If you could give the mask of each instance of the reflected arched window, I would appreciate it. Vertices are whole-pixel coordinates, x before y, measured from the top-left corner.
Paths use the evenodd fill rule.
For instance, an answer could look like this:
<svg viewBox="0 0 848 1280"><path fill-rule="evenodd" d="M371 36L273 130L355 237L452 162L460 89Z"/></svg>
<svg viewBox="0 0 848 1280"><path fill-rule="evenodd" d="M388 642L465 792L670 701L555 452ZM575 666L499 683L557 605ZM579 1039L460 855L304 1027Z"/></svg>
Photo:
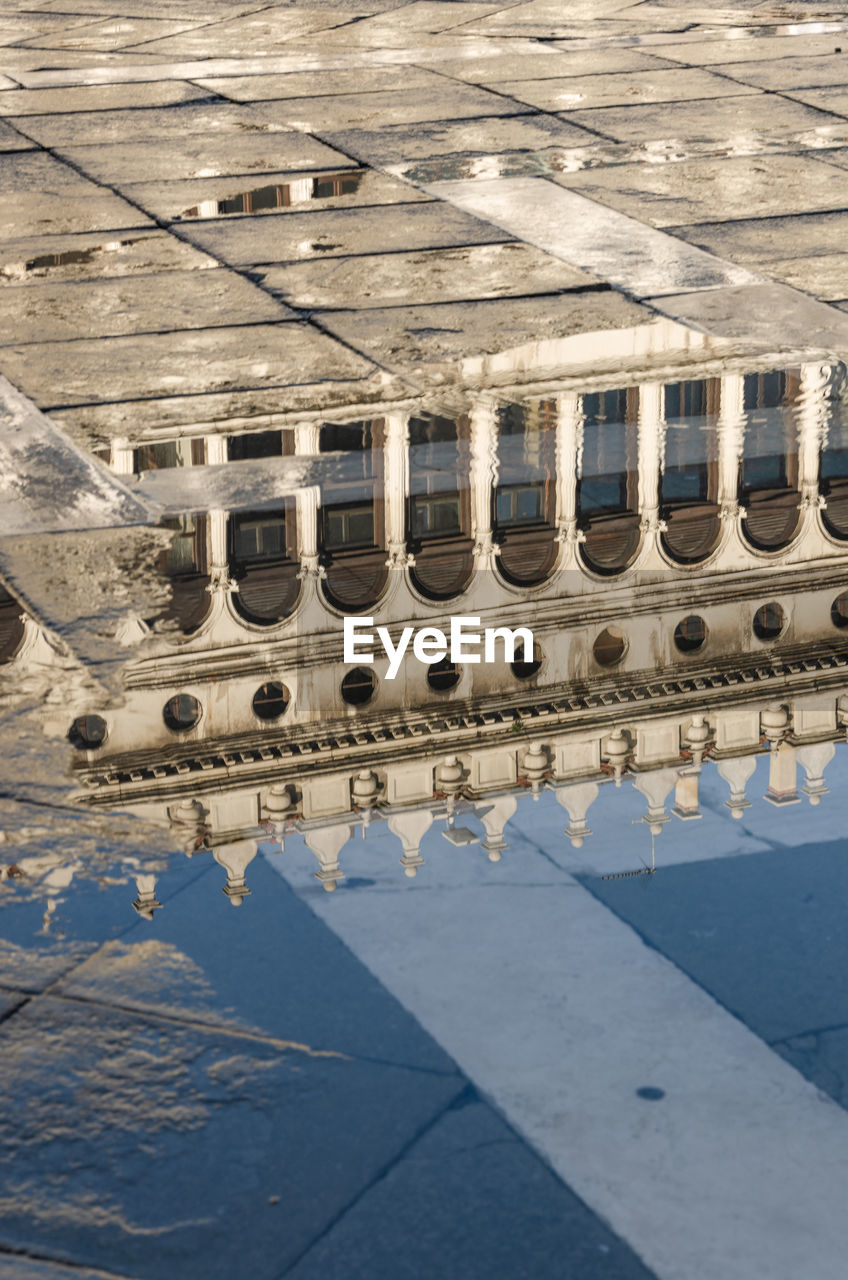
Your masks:
<svg viewBox="0 0 848 1280"><path fill-rule="evenodd" d="M0 585L0 663L7 662L12 659L20 644L24 633L23 610L21 605Z"/></svg>
<svg viewBox="0 0 848 1280"><path fill-rule="evenodd" d="M162 521L162 526L173 531L172 543L159 558L158 567L168 578L171 590L171 599L162 617L167 621L175 621L182 632L187 634L197 629L209 611L211 598L208 588L210 581L208 570L206 517L201 515L187 515Z"/></svg>
<svg viewBox="0 0 848 1280"><path fill-rule="evenodd" d="M407 511L407 539L415 555L415 564L411 572L413 582L421 593L434 599L447 599L460 593L469 582L473 571L469 482L469 423L466 415L456 419L428 415L409 419L410 454L410 492Z"/></svg>
<svg viewBox="0 0 848 1280"><path fill-rule="evenodd" d="M499 568L504 577L517 585L533 585L544 581L554 564L557 550L555 539L556 498L555 487L555 446L556 406L554 401L537 400L503 406L498 413L498 483L494 497L494 534L500 546Z"/></svg>
<svg viewBox="0 0 848 1280"><path fill-rule="evenodd" d="M638 506L637 423L638 391L635 387L594 393L583 397L583 442L581 471L578 483L578 516L586 538L582 552L590 567L600 573L615 573L626 567L636 555L640 540L640 516Z"/></svg>
<svg viewBox="0 0 848 1280"><path fill-rule="evenodd" d="M792 541L800 520L799 503L798 426L794 405L800 387L797 371L773 371L768 373L746 375L743 384L745 423L742 475L742 503L746 510L744 529L746 537L755 546L765 550L776 550Z"/></svg>
<svg viewBox="0 0 848 1280"><path fill-rule="evenodd" d="M826 500L826 506L822 513L825 524L833 534L841 538L848 538L848 374L844 366L838 366L831 373L827 394L827 438L821 453L820 466L820 488Z"/></svg>
<svg viewBox="0 0 848 1280"><path fill-rule="evenodd" d="M660 506L667 528L662 540L670 556L683 563L694 563L706 557L718 542L721 529L718 500L718 467L716 451L716 433L720 403L720 379L712 378L667 385L664 389L665 453L660 488Z"/></svg>
<svg viewBox="0 0 848 1280"><path fill-rule="evenodd" d="M323 482L319 531L319 549L325 569L324 593L336 607L352 612L365 611L378 601L387 580L384 503L382 492L382 461L383 421L375 420L341 424L323 424L320 430L319 451L345 454L337 478Z"/></svg>
<svg viewBox="0 0 848 1280"><path fill-rule="evenodd" d="M233 513L229 525L231 571L238 582L239 589L234 597L237 608L248 620L262 624L272 624L286 617L293 610L299 591L295 501L288 499L281 510Z"/></svg>

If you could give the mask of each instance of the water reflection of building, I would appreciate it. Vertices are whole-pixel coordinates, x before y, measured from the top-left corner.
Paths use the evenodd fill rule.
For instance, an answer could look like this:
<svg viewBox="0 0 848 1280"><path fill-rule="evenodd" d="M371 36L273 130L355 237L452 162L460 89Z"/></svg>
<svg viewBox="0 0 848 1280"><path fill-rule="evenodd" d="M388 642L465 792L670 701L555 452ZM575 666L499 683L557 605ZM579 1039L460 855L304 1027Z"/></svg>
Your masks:
<svg viewBox="0 0 848 1280"><path fill-rule="evenodd" d="M341 878L340 856L356 822L386 820L400 842L404 870L415 874L423 832L469 807L481 814L490 856L503 850L503 830L523 790L553 789L568 815L567 834L575 843L590 835L588 812L604 784L630 774L644 795L649 826L698 816L698 778L703 759L713 760L728 784L728 806L740 814L756 755L769 751L769 800L783 804L799 799L799 777L812 802L823 794L822 774L845 720L848 526L848 436L843 419L843 367L812 362L785 368L703 364L691 359L590 378L492 386L464 394L450 411L412 401L369 417L334 411L256 430L188 434L180 440L126 442L112 449L111 464L121 472L301 455L341 454L345 465L279 508L183 516L163 565L174 586L171 620L177 626L128 668L125 706L82 709L73 729L84 799L92 805L119 805L174 824L194 851L215 848L235 903L244 897L244 866L255 853L257 832L303 831L328 888ZM483 625L531 625L538 645L533 661L433 669L409 659L391 682L384 661L352 668L342 660L341 617L364 614L391 629L440 622L449 614L479 615Z"/></svg>

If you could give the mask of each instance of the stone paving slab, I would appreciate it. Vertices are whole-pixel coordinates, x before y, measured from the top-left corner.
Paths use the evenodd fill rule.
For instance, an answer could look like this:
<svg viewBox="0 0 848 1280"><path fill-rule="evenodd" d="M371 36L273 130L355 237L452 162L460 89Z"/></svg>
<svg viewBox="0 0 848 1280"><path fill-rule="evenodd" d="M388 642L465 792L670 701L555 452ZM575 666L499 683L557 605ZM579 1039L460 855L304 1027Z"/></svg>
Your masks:
<svg viewBox="0 0 848 1280"><path fill-rule="evenodd" d="M326 133L327 141L341 150L377 167L434 156L448 156L456 153L482 155L537 150L556 145L585 145L595 139L592 133L555 118L531 112L527 115L513 118L484 118L471 122L426 123L413 130L404 126L390 126L377 130L346 130Z"/></svg>
<svg viewBox="0 0 848 1280"><path fill-rule="evenodd" d="M0 313L0 346L112 337L123 335L235 326L291 320L296 313L235 273L222 268L210 270L156 274L110 280L32 283L31 287L15 294L15 314Z"/></svg>
<svg viewBox="0 0 848 1280"><path fill-rule="evenodd" d="M210 100L207 93L201 100L175 104L169 107L143 106L101 111L75 109L63 114L56 112L10 118L25 134L46 147L121 143L127 147L140 141L166 139L179 140L197 135L198 142L208 137L262 133L288 132L285 122L260 116L254 108L235 103Z"/></svg>
<svg viewBox="0 0 848 1280"><path fill-rule="evenodd" d="M32 148L32 142L12 125L0 119L0 152L9 152L26 151Z"/></svg>
<svg viewBox="0 0 848 1280"><path fill-rule="evenodd" d="M688 324L712 334L732 340L763 344L773 349L805 347L840 360L848 349L848 317L836 309L780 284L757 284L735 288L718 289L655 299L656 308L682 324Z"/></svg>
<svg viewBox="0 0 848 1280"><path fill-rule="evenodd" d="M697 39L677 44L657 44L651 47L651 54L662 59L666 58L693 66L731 66L738 61L744 63L756 60L784 60L789 57L832 55L838 48L845 48L840 31L820 34L798 34L793 36L764 34L757 37L740 35L739 39L718 41L700 33Z"/></svg>
<svg viewBox="0 0 848 1280"><path fill-rule="evenodd" d="M734 80L783 93L801 88L814 88L826 86L848 86L848 52L839 54L832 53L815 56L787 56L767 61L762 59L749 62L734 62L725 66L719 65L716 69Z"/></svg>
<svg viewBox="0 0 848 1280"><path fill-rule="evenodd" d="M686 139L710 139L725 143L729 135L761 129L791 131L804 130L811 131L836 123L835 115L783 97L742 92L738 95L712 101L675 104L672 114L662 104L628 107L611 107L587 111L572 111L567 117L570 123L576 123L614 140L626 142L649 141L665 138Z"/></svg>
<svg viewBox="0 0 848 1280"><path fill-rule="evenodd" d="M137 142L133 145L121 143L61 148L61 153L93 179L108 185L131 184L143 175L146 181L161 181L227 175L278 172L285 169L306 171L355 167L355 162L323 143L295 131L285 132L281 130L260 134L225 134L214 137L194 135L183 140L175 138Z"/></svg>
<svg viewBox="0 0 848 1280"><path fill-rule="evenodd" d="M260 269L254 275L264 288L297 307L336 308L342 301L347 308L375 307L459 301L464 299L549 294L566 289L583 288L599 283L596 277L532 247L514 241L500 244L385 254L374 254Z"/></svg>
<svg viewBox="0 0 848 1280"><path fill-rule="evenodd" d="M463 1098L434 1123L395 1166L313 1246L289 1274L291 1280L414 1280L437 1275L459 1280L490 1280L494 1277L549 1277L554 1259L557 1275L576 1280L650 1280L651 1274L641 1261L538 1159L491 1108L473 1095Z"/></svg>
<svg viewBox="0 0 848 1280"><path fill-rule="evenodd" d="M54 33L35 35L22 42L20 46L59 50L67 48L77 50L110 51L190 30L202 24L186 19L172 21L156 18L123 18L106 19Z"/></svg>
<svg viewBox="0 0 848 1280"><path fill-rule="evenodd" d="M620 72L637 72L667 68L667 63L649 53L627 48L606 49L602 60L595 51L571 52L538 42L535 50L507 53L485 58L459 58L435 62L431 66L440 73L470 83L477 83L501 89L506 81L525 78L539 81L554 77L605 75Z"/></svg>
<svg viewBox="0 0 848 1280"><path fill-rule="evenodd" d="M707 71L692 70L682 82L679 70L666 69L607 74L575 75L558 78L519 80L507 80L497 87L518 100L546 110L557 112L649 103L673 102L677 104L692 99L713 99L740 94L745 88Z"/></svg>
<svg viewBox="0 0 848 1280"><path fill-rule="evenodd" d="M36 1249L88 1267L117 1265L140 1280L170 1276L229 1279L246 1271L259 1280L274 1280L466 1087L462 1077L297 1050L186 1023L153 1019L114 1008L44 997L32 1002L1 1026L7 1092L0 1113L6 1159L0 1170L1 1243L14 1248Z"/></svg>
<svg viewBox="0 0 848 1280"><path fill-rule="evenodd" d="M161 107L203 99L209 95L204 88L171 80L159 83L153 82L142 86L112 85L35 90L15 88L0 93L0 116L25 116L52 113L59 114L90 111L111 112L125 108Z"/></svg>
<svg viewBox="0 0 848 1280"><path fill-rule="evenodd" d="M554 175L554 181L657 227L716 220L727 221L780 214L803 213L818 209L828 211L843 208L848 202L848 179L832 161L835 151L812 154L687 160L662 164L627 164L587 170L578 173Z"/></svg>
<svg viewBox="0 0 848 1280"><path fill-rule="evenodd" d="M321 134L351 128L380 128L398 124L517 115L527 112L526 105L479 87L460 85L443 78L441 86L435 94L415 89L319 96L301 97L289 102L285 99L273 101L273 117L284 123L311 132ZM261 108L263 116L272 114L270 103Z"/></svg>
<svg viewBox="0 0 848 1280"><path fill-rule="evenodd" d="M326 31L331 28L349 23L356 14L355 10L342 8L313 11L304 7L259 10L253 15L242 15L194 31L150 41L138 46L139 51L154 54L163 60L236 55L262 55L285 49L287 42L298 36Z"/></svg>
<svg viewBox="0 0 848 1280"><path fill-rule="evenodd" d="M383 91L400 90L430 90L434 96L445 89L444 78L432 70L419 67L381 67L327 70L317 77L314 71L291 71L287 74L256 75L217 77L197 77L195 82L210 91L237 102L248 103L268 100L345 94L360 94Z"/></svg>
<svg viewBox="0 0 848 1280"><path fill-rule="evenodd" d="M443 379L460 359L505 351L548 339L638 325L652 319L652 313L614 292L579 292L529 298L493 300L351 312L324 312L320 320L330 332L368 352L383 365L406 375L426 371L432 365L432 373ZM453 368L453 377L459 376L459 368Z"/></svg>
<svg viewBox="0 0 848 1280"><path fill-rule="evenodd" d="M726 223L719 221L698 225L674 227L675 236L731 260L753 264L767 264L773 260L791 258L802 245L804 252L817 258L842 252L848 240L848 211L840 212L737 220Z"/></svg>
<svg viewBox="0 0 848 1280"><path fill-rule="evenodd" d="M433 202L318 212L291 213L278 219L236 218L187 223L181 228L182 234L198 247L233 266L342 257L353 253L368 254L377 243L383 252L478 244L509 240L509 235L472 215Z"/></svg>
<svg viewBox="0 0 848 1280"><path fill-rule="evenodd" d="M3 350L2 364L10 379L46 409L68 405L108 403L225 392L249 393L265 389L283 392L302 383L316 387L329 380L365 380L374 372L372 364L310 325L295 321L121 337L9 346Z"/></svg>
<svg viewBox="0 0 848 1280"><path fill-rule="evenodd" d="M96 232L34 236L0 242L0 285L15 285L44 280L61 281L94 279L171 271L201 270L218 267L215 259L165 231L149 228L111 230L106 234Z"/></svg>

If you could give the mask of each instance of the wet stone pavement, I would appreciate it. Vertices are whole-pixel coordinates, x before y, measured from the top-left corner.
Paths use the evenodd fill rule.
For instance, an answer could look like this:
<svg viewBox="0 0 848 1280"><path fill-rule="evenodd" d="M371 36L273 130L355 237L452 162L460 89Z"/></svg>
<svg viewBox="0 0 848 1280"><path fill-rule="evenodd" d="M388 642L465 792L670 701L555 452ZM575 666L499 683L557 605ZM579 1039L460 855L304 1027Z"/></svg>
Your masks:
<svg viewBox="0 0 848 1280"><path fill-rule="evenodd" d="M408 0L306 0L301 4L0 1L0 1280L562 1280L844 1280L848 1238L848 1029L845 820L848 760L848 18L842 5L729 0L716 10L672 0Z"/></svg>

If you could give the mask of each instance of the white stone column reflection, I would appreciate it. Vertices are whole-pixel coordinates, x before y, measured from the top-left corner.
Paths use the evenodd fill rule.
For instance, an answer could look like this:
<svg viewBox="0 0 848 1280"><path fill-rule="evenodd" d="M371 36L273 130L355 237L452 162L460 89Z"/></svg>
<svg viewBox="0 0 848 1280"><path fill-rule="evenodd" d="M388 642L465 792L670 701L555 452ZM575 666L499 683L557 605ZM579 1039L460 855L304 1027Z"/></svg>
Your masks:
<svg viewBox="0 0 848 1280"><path fill-rule="evenodd" d="M582 410L582 398L575 393L564 393L556 396L556 541L565 544L566 559L573 557L575 544L585 540L585 534L578 530L578 476L582 456L584 416Z"/></svg>
<svg viewBox="0 0 848 1280"><path fill-rule="evenodd" d="M325 577L325 571L319 562L319 525L321 501L320 486L315 485L301 487L296 494L297 550L300 565L298 577L312 579ZM313 421L297 422L293 429L295 456L314 456L320 452L320 423Z"/></svg>
<svg viewBox="0 0 848 1280"><path fill-rule="evenodd" d="M830 375L830 366L821 364L804 364L801 368L799 394L797 402L799 487L801 495L800 506L804 510L816 509L825 505L824 499L820 496L820 464L821 452L826 440L828 413L827 403L825 398Z"/></svg>
<svg viewBox="0 0 848 1280"><path fill-rule="evenodd" d="M564 832L574 848L581 848L586 837L593 835L587 821L588 809L597 798L599 791L598 783L591 782L583 782L554 787L554 791L557 802L565 809L569 817L569 823Z"/></svg>
<svg viewBox="0 0 848 1280"><path fill-rule="evenodd" d="M401 842L403 852L400 863L408 877L415 877L419 867L424 865L424 860L420 854L420 845L434 821L434 813L428 808L423 807L394 814L387 819L387 827Z"/></svg>
<svg viewBox="0 0 848 1280"><path fill-rule="evenodd" d="M475 569L491 568L499 550L493 539L493 501L498 478L498 448L497 400L488 394L475 397L470 412L471 436L471 462L470 473L472 530L474 545Z"/></svg>
<svg viewBox="0 0 848 1280"><path fill-rule="evenodd" d="M660 518L660 486L665 447L664 392L662 385L655 383L640 384L638 414L638 497L641 529L643 536L643 555L656 547L661 533L666 531L667 526Z"/></svg>
<svg viewBox="0 0 848 1280"><path fill-rule="evenodd" d="M730 797L724 804L730 811L733 818L742 819L744 810L751 806L751 802L746 799L746 787L756 769L757 758L754 754L720 760L717 765L717 772L730 787Z"/></svg>
<svg viewBox="0 0 848 1280"><path fill-rule="evenodd" d="M798 748L796 752L796 760L805 770L805 781L801 789L808 797L811 805L819 805L822 796L830 792L824 780L824 771L834 757L836 748L834 742L824 742Z"/></svg>
<svg viewBox="0 0 848 1280"><path fill-rule="evenodd" d="M407 509L410 489L409 414L400 410L385 415L384 471L384 499L387 558L386 564L392 570L402 570L414 563L414 557L407 551Z"/></svg>
<svg viewBox="0 0 848 1280"><path fill-rule="evenodd" d="M739 505L740 468L743 454L745 417L744 408L744 378L740 375L725 375L721 377L718 425L718 501L721 519L735 521L744 517L745 512Z"/></svg>
<svg viewBox="0 0 848 1280"><path fill-rule="evenodd" d="M486 836L482 843L482 848L486 850L490 861L497 862L501 860L503 853L508 846L503 834L506 824L513 816L517 807L517 796L513 794L505 794L484 802L487 811L478 815L486 831Z"/></svg>

